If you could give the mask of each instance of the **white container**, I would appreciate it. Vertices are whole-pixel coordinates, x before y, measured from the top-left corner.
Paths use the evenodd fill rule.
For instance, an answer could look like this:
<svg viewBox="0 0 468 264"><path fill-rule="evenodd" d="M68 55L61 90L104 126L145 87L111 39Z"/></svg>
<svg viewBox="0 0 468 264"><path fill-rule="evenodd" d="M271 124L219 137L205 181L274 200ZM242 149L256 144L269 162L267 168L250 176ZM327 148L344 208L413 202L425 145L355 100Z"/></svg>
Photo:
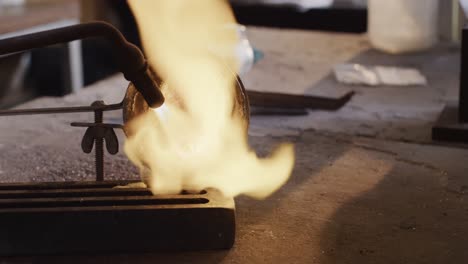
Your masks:
<svg viewBox="0 0 468 264"><path fill-rule="evenodd" d="M434 45L438 39L438 10L439 0L368 0L368 31L370 42L376 48L391 53L400 53L424 50Z"/></svg>

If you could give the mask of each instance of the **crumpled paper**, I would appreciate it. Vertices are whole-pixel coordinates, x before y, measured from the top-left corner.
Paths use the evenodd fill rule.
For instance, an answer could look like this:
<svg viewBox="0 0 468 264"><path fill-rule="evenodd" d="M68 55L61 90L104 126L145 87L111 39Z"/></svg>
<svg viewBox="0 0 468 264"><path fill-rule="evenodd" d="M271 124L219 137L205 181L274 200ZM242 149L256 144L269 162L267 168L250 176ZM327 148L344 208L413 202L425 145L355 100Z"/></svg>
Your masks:
<svg viewBox="0 0 468 264"><path fill-rule="evenodd" d="M380 66L369 66L358 64L340 64L334 67L334 75L338 82L346 84L375 86L382 85L399 86L422 85L427 85L427 79L418 69L402 67Z"/></svg>

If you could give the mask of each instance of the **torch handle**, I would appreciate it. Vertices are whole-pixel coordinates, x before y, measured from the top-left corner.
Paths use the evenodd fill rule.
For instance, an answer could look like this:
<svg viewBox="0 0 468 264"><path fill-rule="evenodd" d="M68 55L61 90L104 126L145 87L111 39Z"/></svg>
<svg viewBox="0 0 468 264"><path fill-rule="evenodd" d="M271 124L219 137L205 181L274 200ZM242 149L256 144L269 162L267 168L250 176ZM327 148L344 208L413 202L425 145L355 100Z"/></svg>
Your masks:
<svg viewBox="0 0 468 264"><path fill-rule="evenodd" d="M153 79L146 60L141 50L136 46L127 41L123 35L116 28L109 24L104 22L92 22L55 29L0 40L0 56L12 53L20 52L61 43L82 39L98 37L104 37L111 42L117 64L126 79L134 84L137 90L142 94L144 98L151 107L157 107L163 104L164 98L156 83Z"/></svg>

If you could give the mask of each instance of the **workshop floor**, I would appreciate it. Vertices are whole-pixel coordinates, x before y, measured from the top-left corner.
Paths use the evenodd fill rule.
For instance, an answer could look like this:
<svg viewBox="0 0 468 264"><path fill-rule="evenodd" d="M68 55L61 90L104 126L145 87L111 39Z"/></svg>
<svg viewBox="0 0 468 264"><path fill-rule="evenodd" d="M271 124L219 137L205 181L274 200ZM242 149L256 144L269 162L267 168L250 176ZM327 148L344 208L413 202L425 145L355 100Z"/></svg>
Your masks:
<svg viewBox="0 0 468 264"><path fill-rule="evenodd" d="M462 147L437 145L430 142L430 127L447 99L456 99L458 62L456 50L450 47L442 47L428 53L393 57L370 50L364 36L254 28L248 30L253 44L265 53L265 57L245 79L247 88L261 90L289 89L292 93L333 94L353 89L359 92L348 105L336 112L311 111L307 117L252 117L250 136L252 147L263 153L284 140L295 142L297 162L292 177L282 189L262 202L239 196L236 201L237 219L236 243L233 249L226 251L133 255L67 256L35 258L8 258L4 262L29 263L35 262L54 263L297 263L464 263L468 260L468 198L468 149ZM5 119L0 125L0 181L92 180L93 172L92 157L80 152L81 129L69 127L68 122L91 120L88 114L64 115ZM379 64L398 64L419 67L427 76L430 84L425 87L379 88L349 87L337 84L328 73L333 64L350 60ZM93 100L104 99L108 104L122 99L127 84L120 75L94 85L78 94L62 98L42 98L21 107L90 104ZM136 171L121 153L106 159L108 179L136 177ZM117 112L109 117L115 121L121 114Z"/></svg>

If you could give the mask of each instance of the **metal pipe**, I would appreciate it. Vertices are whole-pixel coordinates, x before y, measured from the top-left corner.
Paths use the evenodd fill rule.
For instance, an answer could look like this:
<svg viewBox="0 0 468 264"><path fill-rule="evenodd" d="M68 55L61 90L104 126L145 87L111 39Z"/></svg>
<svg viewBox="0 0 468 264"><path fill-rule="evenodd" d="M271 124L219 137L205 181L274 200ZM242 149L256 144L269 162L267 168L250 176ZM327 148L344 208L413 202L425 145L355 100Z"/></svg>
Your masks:
<svg viewBox="0 0 468 264"><path fill-rule="evenodd" d="M115 104L100 106L88 106L66 107L43 108L29 109L18 109L4 110L0 110L0 116L28 115L51 114L69 113L86 112L93 112L97 110L106 111L110 111L122 109L124 103Z"/></svg>
<svg viewBox="0 0 468 264"><path fill-rule="evenodd" d="M104 22L93 22L91 23L80 24L31 34L4 39L0 41L0 56L12 53L20 52L61 43L82 39L98 37L104 37L110 41L115 55L114 57L119 68L126 79L134 84L136 88L142 95L148 105L154 108L163 104L164 98L156 83L153 79L146 60L140 49L127 41L121 33L116 28L109 24Z"/></svg>

